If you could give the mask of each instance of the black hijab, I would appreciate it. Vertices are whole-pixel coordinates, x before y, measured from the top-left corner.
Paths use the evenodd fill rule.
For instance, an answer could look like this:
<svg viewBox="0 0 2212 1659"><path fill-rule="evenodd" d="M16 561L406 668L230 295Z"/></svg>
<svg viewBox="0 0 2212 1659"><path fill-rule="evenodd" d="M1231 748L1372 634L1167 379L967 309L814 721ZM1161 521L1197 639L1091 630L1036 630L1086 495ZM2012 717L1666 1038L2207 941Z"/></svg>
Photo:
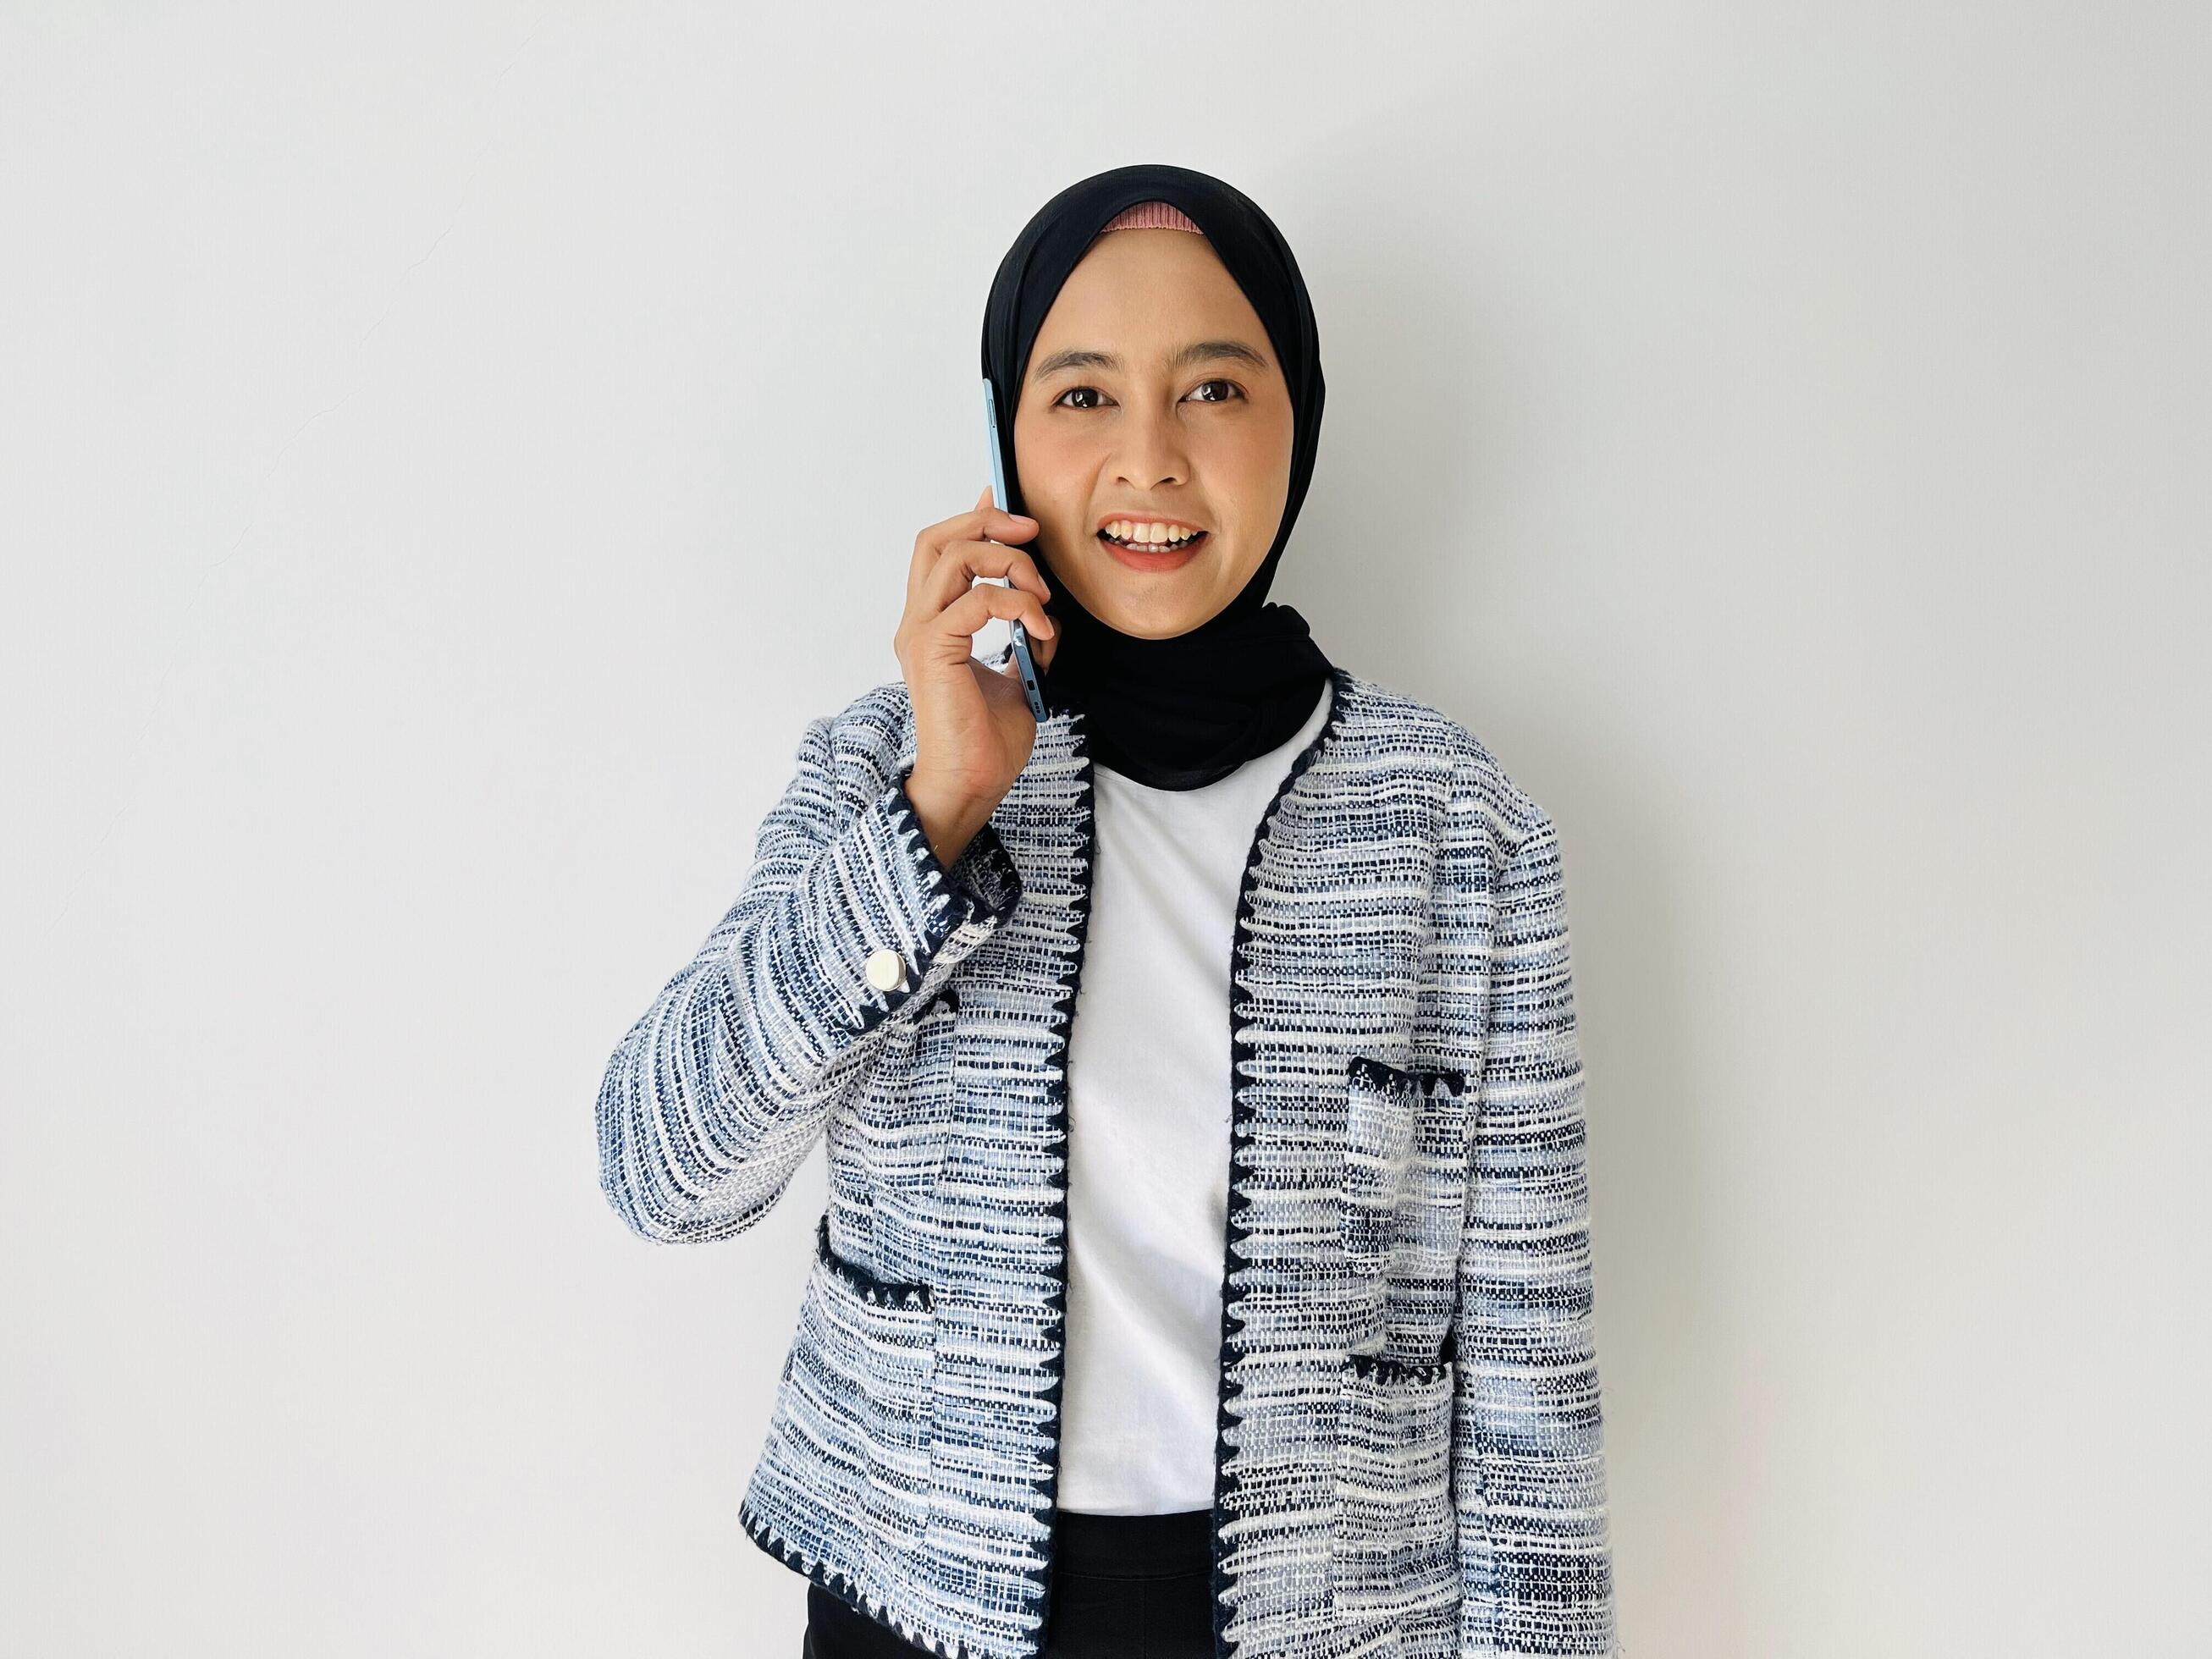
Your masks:
<svg viewBox="0 0 2212 1659"><path fill-rule="evenodd" d="M1052 665L1039 678L1048 711L1081 710L1095 759L1145 785L1178 791L1201 787L1290 739L1314 709L1332 667L1296 609L1265 599L1311 478L1324 398L1315 316L1292 252L1273 222L1254 202L1221 179L1181 167L1141 163L1097 173L1060 191L1033 216L1000 264L990 292L982 333L982 367L996 396L1009 512L1025 511L1014 456L1014 419L1034 341L1062 285L1106 224L1124 209L1156 199L1171 204L1197 224L1263 323L1292 401L1295 423L1288 495L1273 545L1244 586L1219 613L1182 635L1152 640L1121 632L1086 610L1060 580L1045 607L1060 631Z"/></svg>

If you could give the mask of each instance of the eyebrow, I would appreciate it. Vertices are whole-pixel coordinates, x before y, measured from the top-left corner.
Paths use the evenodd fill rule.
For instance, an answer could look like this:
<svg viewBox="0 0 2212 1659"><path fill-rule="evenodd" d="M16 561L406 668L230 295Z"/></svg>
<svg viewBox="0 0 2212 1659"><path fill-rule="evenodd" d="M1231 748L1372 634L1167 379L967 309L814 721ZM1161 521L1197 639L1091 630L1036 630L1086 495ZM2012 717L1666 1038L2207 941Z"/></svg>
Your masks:
<svg viewBox="0 0 2212 1659"><path fill-rule="evenodd" d="M1264 356L1246 343L1231 339L1199 341L1185 345L1168 358L1166 366L1172 370L1208 362L1231 361L1242 362L1256 370L1265 371L1269 366ZM1064 370L1090 368L1116 372L1123 367L1121 359L1112 354L1095 349L1076 348L1054 352L1034 367L1030 378L1033 382Z"/></svg>

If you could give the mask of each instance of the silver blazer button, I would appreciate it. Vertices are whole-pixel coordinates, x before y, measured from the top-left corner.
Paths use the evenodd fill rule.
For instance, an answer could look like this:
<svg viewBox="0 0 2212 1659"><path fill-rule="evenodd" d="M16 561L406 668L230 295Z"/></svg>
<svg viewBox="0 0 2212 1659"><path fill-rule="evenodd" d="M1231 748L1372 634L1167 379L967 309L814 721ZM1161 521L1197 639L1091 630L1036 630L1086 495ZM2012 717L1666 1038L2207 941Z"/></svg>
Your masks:
<svg viewBox="0 0 2212 1659"><path fill-rule="evenodd" d="M868 983L877 990L887 992L903 988L907 981L907 967L902 957L895 950L885 948L875 951L867 957L865 972Z"/></svg>

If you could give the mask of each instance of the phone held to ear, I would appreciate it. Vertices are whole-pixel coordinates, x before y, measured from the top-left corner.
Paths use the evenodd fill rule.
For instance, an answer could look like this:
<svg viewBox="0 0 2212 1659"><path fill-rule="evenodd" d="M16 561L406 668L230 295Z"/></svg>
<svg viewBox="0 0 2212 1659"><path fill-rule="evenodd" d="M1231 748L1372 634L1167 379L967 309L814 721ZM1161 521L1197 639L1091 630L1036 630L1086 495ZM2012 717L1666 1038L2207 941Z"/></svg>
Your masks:
<svg viewBox="0 0 2212 1659"><path fill-rule="evenodd" d="M1018 619L1006 619L1011 639L1011 648L1032 715L1040 723L1047 718L1038 677L1025 627ZM982 381L988 443L992 471L994 506L1007 511L1007 493L994 387L988 375ZM1006 577L983 576L976 579L1004 586L1012 585ZM1004 663L1005 653L984 659L995 667Z"/></svg>

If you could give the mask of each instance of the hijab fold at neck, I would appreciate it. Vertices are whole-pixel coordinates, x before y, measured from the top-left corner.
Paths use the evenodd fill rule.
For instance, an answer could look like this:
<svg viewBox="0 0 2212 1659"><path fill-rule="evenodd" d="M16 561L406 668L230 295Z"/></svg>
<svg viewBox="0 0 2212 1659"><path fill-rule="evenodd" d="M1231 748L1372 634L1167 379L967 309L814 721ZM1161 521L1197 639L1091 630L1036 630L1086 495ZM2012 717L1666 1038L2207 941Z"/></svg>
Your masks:
<svg viewBox="0 0 2212 1659"><path fill-rule="evenodd" d="M982 368L997 398L1008 511L1025 512L1013 450L1014 413L1036 337L1061 287L1106 224L1126 209L1156 201L1170 203L1197 225L1265 325L1292 403L1295 422L1289 491L1273 544L1243 589L1213 617L1180 635L1151 640L1121 632L1087 610L1059 579L1045 607L1060 630L1051 664L1040 676L1048 711L1079 713L1097 761L1149 787L1177 790L1201 787L1285 742L1313 712L1332 666L1296 609L1265 599L1311 478L1325 393L1314 313L1293 255L1275 226L1251 200L1218 178L1179 167L1143 163L1098 173L1060 192L1031 218L1000 264L991 289L982 330Z"/></svg>

